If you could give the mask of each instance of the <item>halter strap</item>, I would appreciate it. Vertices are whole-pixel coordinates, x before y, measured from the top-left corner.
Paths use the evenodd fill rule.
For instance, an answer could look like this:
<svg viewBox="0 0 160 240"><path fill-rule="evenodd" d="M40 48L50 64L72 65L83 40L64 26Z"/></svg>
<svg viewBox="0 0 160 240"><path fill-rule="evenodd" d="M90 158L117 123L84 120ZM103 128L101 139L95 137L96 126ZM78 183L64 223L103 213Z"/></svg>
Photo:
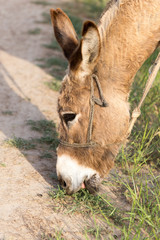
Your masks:
<svg viewBox="0 0 160 240"><path fill-rule="evenodd" d="M100 83L98 78L94 73L91 77L91 88L90 103L90 107L89 122L87 134L87 142L83 144L79 143L69 143L65 141L60 140L60 144L66 146L66 147L81 148L90 148L98 146L100 146L101 145L97 143L92 141L93 118L94 116L94 108L95 104L99 105L101 107L106 107L108 106L103 94ZM159 53L153 65L152 66L152 70L146 84L142 97L137 107L133 110L130 122L129 127L127 130L126 135L124 136L124 140L125 138L127 139L130 135L134 125L137 119L140 115L141 113L140 109L152 85L155 79L160 67L160 53ZM95 81L99 92L99 97L101 98L96 98L94 95L94 86L93 81ZM106 145L109 146L115 144L120 144L120 142L114 142Z"/></svg>
<svg viewBox="0 0 160 240"><path fill-rule="evenodd" d="M101 107L107 107L108 105L103 95L103 94L102 90L101 85L98 78L94 73L91 77L91 86L90 103L90 108L89 121L87 133L87 139L86 143L71 143L61 140L60 139L60 144L67 147L82 148L91 148L97 146L101 145L97 143L92 141L92 132L93 126L94 110L95 104L99 105ZM99 94L99 98L96 98L94 95L94 85L93 83L95 80L96 84L96 85L98 89Z"/></svg>

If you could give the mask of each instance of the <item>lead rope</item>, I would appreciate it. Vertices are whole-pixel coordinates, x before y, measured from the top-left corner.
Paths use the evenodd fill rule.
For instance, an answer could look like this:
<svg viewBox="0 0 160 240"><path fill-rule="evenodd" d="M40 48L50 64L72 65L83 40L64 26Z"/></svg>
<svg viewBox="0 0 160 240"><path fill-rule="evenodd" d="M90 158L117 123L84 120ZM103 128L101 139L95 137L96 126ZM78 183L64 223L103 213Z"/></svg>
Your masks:
<svg viewBox="0 0 160 240"><path fill-rule="evenodd" d="M153 65L152 66L152 70L147 81L142 97L137 107L133 110L129 126L126 136L127 136L127 139L130 135L132 130L135 123L137 119L141 114L141 110L140 110L143 103L150 89L151 88L153 83L160 68L160 53L159 53Z"/></svg>

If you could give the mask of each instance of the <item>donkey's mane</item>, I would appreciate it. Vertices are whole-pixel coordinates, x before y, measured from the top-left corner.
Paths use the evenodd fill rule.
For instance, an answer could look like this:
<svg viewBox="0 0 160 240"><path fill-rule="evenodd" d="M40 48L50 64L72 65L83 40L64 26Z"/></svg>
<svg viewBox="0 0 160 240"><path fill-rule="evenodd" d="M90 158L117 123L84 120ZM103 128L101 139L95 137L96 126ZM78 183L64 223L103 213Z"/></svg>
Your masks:
<svg viewBox="0 0 160 240"><path fill-rule="evenodd" d="M99 23L99 28L106 32L106 31L109 27L111 25L112 21L117 13L120 5L120 1L122 0L110 0L107 4L105 9L100 18Z"/></svg>

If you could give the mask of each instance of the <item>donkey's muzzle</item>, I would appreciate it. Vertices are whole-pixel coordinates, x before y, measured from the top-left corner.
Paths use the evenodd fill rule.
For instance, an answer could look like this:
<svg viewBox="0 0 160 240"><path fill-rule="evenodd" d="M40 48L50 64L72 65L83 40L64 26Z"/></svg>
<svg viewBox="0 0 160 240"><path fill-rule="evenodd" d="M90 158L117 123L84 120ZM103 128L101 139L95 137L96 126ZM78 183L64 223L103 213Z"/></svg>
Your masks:
<svg viewBox="0 0 160 240"><path fill-rule="evenodd" d="M101 180L99 176L100 175L95 174L89 179L84 181L85 185L85 187L89 192L93 194L99 191Z"/></svg>

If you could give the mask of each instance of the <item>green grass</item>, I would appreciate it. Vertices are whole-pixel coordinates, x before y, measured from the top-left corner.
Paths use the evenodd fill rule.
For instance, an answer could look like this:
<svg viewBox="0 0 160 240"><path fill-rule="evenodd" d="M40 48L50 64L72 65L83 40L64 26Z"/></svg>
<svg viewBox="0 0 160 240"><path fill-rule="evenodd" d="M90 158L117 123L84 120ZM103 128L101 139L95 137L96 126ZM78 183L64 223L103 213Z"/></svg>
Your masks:
<svg viewBox="0 0 160 240"><path fill-rule="evenodd" d="M42 120L37 121L29 120L28 120L27 124L30 125L30 126L32 130L44 133L44 132L48 133L49 131L54 130L55 132L55 127L56 127L55 123L53 121L49 121L49 120L44 119Z"/></svg>
<svg viewBox="0 0 160 240"><path fill-rule="evenodd" d="M14 138L6 140L5 143L10 146L15 147L22 150L28 150L35 149L35 145L32 140L27 140L22 138L14 137Z"/></svg>
<svg viewBox="0 0 160 240"><path fill-rule="evenodd" d="M61 87L61 82L59 80L53 79L52 81L44 83L48 86L48 87L54 91L59 91ZM56 76L59 78L60 78L60 76Z"/></svg>
<svg viewBox="0 0 160 240"><path fill-rule="evenodd" d="M109 0L91 0L93 1L87 0L78 0L79 3L82 3L83 9L85 9L85 11L86 15L90 18L97 19L99 16L100 18L101 13L103 12L107 2L109 2Z"/></svg>
<svg viewBox="0 0 160 240"><path fill-rule="evenodd" d="M50 2L45 1L47 0L41 1L37 1L39 0L35 1L30 2L37 5L39 5L45 6L52 5L52 3Z"/></svg>
<svg viewBox="0 0 160 240"><path fill-rule="evenodd" d="M47 234L42 234L41 239L39 240L64 240L64 238L62 236L62 231L55 231L55 234L49 234L45 235Z"/></svg>
<svg viewBox="0 0 160 240"><path fill-rule="evenodd" d="M51 24L50 14L49 14L45 12L42 14L43 21L42 19L41 23L48 24L48 23Z"/></svg>
<svg viewBox="0 0 160 240"><path fill-rule="evenodd" d="M28 140L23 138L15 137L6 140L5 142L8 146L15 147L21 150L29 150L38 148L40 145L41 150L45 149L43 150L45 151L41 154L40 158L52 158L52 155L50 151L55 151L58 145L58 135L56 130L56 126L54 122L45 119L43 120L35 121L31 120L27 121L27 125L29 125L31 129L32 130L41 133L41 137L37 138L33 138Z"/></svg>
<svg viewBox="0 0 160 240"><path fill-rule="evenodd" d="M126 183L125 186L128 191L129 198L131 199L132 203L131 212L128 213L128 217L124 218L129 221L129 225L128 227L124 226L122 231L123 231L125 239L137 239L141 239L141 238L143 234L146 238L148 235L148 239L159 239L158 235L160 234L159 229L160 215L158 214L160 205L160 196L159 189L160 185L158 182L158 178L157 180L154 176L154 180L149 180L146 178L143 179L144 183L136 183L136 177L132 176L132 180L133 188L131 188L129 184ZM150 182L151 186L148 186ZM133 235L133 231L134 233L134 238Z"/></svg>
<svg viewBox="0 0 160 240"><path fill-rule="evenodd" d="M66 69L67 65L67 64L66 60L56 57L51 57L53 58L48 58L45 63L46 64L42 65L42 67L47 68L49 68L53 66L53 65L58 66L64 70Z"/></svg>
<svg viewBox="0 0 160 240"><path fill-rule="evenodd" d="M61 51L61 49L57 41L55 39L53 40L52 40L50 44L44 44L43 46L50 49L54 50L58 50Z"/></svg>
<svg viewBox="0 0 160 240"><path fill-rule="evenodd" d="M6 164L2 162L0 162L0 167L6 167Z"/></svg>
<svg viewBox="0 0 160 240"><path fill-rule="evenodd" d="M41 29L40 28L36 28L31 30L30 31L29 29L28 34L33 35L37 35L41 33Z"/></svg>
<svg viewBox="0 0 160 240"><path fill-rule="evenodd" d="M13 114L13 112L11 111L3 111L1 112L3 115L7 115L12 116Z"/></svg>
<svg viewBox="0 0 160 240"><path fill-rule="evenodd" d="M64 210L66 214L71 214L76 213L74 214L80 213L84 216L92 215L102 217L106 219L110 218L112 222L114 222L115 225L120 226L123 224L123 217L122 212L111 204L107 198L107 194L101 195L94 195L90 194L87 190L81 190L71 196L67 196L64 190L59 187L56 189L52 189L49 193L50 197L56 202L57 206L54 207L54 210L56 211Z"/></svg>
<svg viewBox="0 0 160 240"><path fill-rule="evenodd" d="M46 153L46 151L42 154L41 154L40 158L43 159L52 159L53 157L51 153L47 151Z"/></svg>
<svg viewBox="0 0 160 240"><path fill-rule="evenodd" d="M34 140L35 141L38 143L42 144L46 144L50 146L48 147L53 150L55 150L58 145L58 135L56 130L56 126L54 122L53 121L45 120L46 119L37 121L29 120L27 123L31 128L34 132L35 131L42 133L42 137L39 138Z"/></svg>
<svg viewBox="0 0 160 240"><path fill-rule="evenodd" d="M44 63L39 64L40 67L46 69L48 69L49 73L54 76L53 80L47 85L52 89L56 91L59 90L60 86L60 85L59 81L63 79L64 73L66 69L68 64L66 59L62 58L57 56L58 57L53 57L45 59L43 62Z"/></svg>
<svg viewBox="0 0 160 240"><path fill-rule="evenodd" d="M71 196L67 196L61 188L51 190L49 194L54 203L53 211L64 213L69 215L80 214L86 219L86 225L83 230L84 239L107 239L104 237L109 236L108 239L119 239L118 236L108 232L107 226L118 229L121 233L121 240L143 240L160 239L160 149L160 130L159 126L160 120L160 86L159 82L160 76L160 70L155 81L141 109L141 115L138 119L134 127L127 146L122 148L116 160L116 168L119 173L111 174L108 182L104 181L103 184L108 186L113 185L117 190L117 201L115 201L105 194L91 195L85 189ZM78 0L62 8L69 16L74 25L79 36L82 28L82 22L87 18L97 19L102 12L106 1L102 0ZM137 106L142 96L145 85L149 75L149 70L159 52L158 48L143 65L137 73L132 86L132 90L130 95L131 111ZM45 61L45 67L50 69L53 76L58 75L59 80L63 74L66 66L61 57L57 59L52 58ZM47 47L57 52L61 51L54 39ZM122 200L129 208L122 208L118 202ZM88 215L92 220L92 224L88 222ZM50 84L54 88L56 87L56 83Z"/></svg>

